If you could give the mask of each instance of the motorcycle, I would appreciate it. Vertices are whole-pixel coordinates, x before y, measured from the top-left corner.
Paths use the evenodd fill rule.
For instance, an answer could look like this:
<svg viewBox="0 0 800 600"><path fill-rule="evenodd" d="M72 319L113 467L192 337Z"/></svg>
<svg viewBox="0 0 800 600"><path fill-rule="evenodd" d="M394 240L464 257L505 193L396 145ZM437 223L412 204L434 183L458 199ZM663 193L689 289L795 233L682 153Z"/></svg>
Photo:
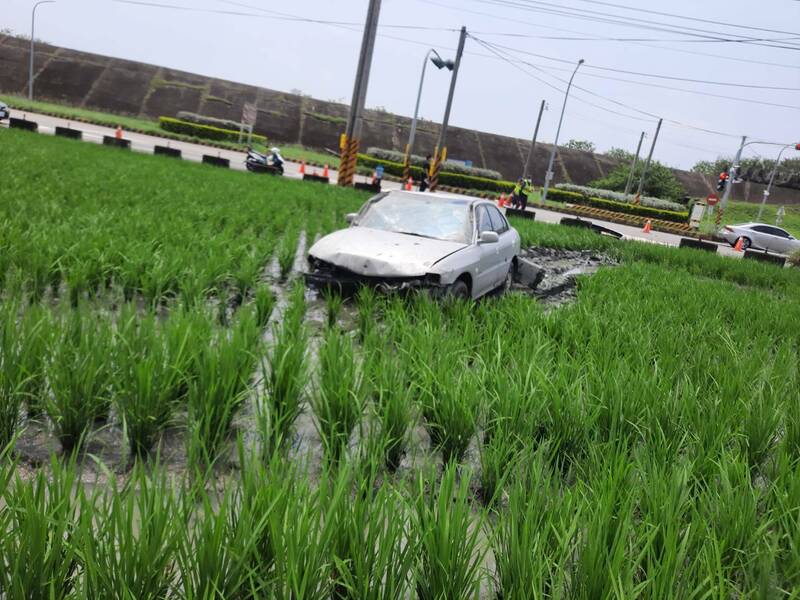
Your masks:
<svg viewBox="0 0 800 600"><path fill-rule="evenodd" d="M247 152L247 156L245 164L248 171L259 173L268 173L280 175L284 175L284 161L277 148L273 148L270 155L262 154L249 148Z"/></svg>

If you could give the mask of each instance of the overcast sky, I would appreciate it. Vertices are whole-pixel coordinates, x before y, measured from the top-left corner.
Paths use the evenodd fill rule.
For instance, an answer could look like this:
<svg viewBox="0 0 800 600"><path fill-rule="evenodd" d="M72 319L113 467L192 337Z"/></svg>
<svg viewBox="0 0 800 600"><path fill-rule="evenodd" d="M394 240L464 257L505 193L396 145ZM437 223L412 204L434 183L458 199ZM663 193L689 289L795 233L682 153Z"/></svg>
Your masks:
<svg viewBox="0 0 800 600"><path fill-rule="evenodd" d="M411 116L422 62L427 47L435 47L446 57L453 56L460 25L492 47L468 39L451 119L453 125L526 138L531 136L541 98L548 101L539 139L554 140L566 82L577 59L587 60L576 76L567 108L560 143L573 138L591 140L601 152L615 146L635 150L640 131L654 132L657 119L642 112L666 118L654 157L668 164L687 168L697 161L735 152L740 134L785 144L800 138L800 0L682 0L637 2L626 0L383 0L367 105ZM289 2L258 0L142 0L193 8L189 11L118 3L113 0L62 0L38 8L36 37L70 48L152 63L284 91L299 90L322 100L350 100L368 0L296 0ZM447 91L448 73L429 68L420 113L426 119L441 120ZM32 0L2 0L0 27L29 33ZM758 87L733 87L647 77L604 70L596 67L698 80L741 84ZM756 146L746 154L769 157L777 153L772 146ZM609 4L682 15L693 20L627 10ZM278 14L340 23L335 25L285 19ZM720 42L700 36L734 39L751 38L751 42ZM723 132L730 136L703 132L691 127ZM748 27L721 26L720 21ZM236 15L202 10L247 13Z"/></svg>

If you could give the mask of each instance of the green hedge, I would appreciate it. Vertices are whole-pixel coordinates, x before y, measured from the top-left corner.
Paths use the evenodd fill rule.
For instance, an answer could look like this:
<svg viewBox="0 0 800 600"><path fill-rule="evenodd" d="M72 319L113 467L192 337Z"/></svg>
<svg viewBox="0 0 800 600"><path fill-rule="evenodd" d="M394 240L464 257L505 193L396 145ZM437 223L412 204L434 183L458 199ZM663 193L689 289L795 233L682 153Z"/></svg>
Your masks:
<svg viewBox="0 0 800 600"><path fill-rule="evenodd" d="M501 193L508 193L514 188L515 184L508 181L501 181L453 173L441 172L439 178L440 184L459 188ZM358 159L360 165L372 168L383 166L386 174L402 177L404 173L403 164L401 163L376 159L364 154L359 154ZM412 165L409 169L414 180L420 180L423 175L423 169Z"/></svg>
<svg viewBox="0 0 800 600"><path fill-rule="evenodd" d="M205 139L221 141L234 142L239 142L239 131L198 124L169 117L162 117L159 117L159 125L163 130L171 132ZM253 133L252 140L257 143L266 144L267 138Z"/></svg>
<svg viewBox="0 0 800 600"><path fill-rule="evenodd" d="M586 196L580 193L554 189L550 189L548 193L548 200L571 203L586 206L627 214L644 217L679 223L687 223L690 213L657 209L626 203Z"/></svg>

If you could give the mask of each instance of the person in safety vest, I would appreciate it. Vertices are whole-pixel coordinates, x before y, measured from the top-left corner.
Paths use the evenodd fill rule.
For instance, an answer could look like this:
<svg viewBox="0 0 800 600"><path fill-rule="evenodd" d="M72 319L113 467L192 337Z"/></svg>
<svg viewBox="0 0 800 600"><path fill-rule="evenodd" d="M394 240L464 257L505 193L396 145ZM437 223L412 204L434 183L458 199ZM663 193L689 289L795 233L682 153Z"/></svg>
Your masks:
<svg viewBox="0 0 800 600"><path fill-rule="evenodd" d="M527 206L528 196L529 191L532 186L530 180L520 177L517 182L517 183L512 192L512 207L524 210Z"/></svg>

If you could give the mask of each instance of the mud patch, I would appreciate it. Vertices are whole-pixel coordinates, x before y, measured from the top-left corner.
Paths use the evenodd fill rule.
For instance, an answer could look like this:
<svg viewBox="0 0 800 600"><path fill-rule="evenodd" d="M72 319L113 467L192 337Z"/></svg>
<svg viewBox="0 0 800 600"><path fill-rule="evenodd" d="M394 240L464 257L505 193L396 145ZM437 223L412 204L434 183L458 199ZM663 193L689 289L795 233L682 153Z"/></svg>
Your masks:
<svg viewBox="0 0 800 600"><path fill-rule="evenodd" d="M544 304L551 306L557 306L574 301L577 297L577 281L579 276L595 274L600 267L618 265L617 261L603 254L588 250L567 250L539 247L533 247L521 251L520 256L541 268L544 274L540 282L533 288L518 284L514 284L513 289L523 291L532 295Z"/></svg>

